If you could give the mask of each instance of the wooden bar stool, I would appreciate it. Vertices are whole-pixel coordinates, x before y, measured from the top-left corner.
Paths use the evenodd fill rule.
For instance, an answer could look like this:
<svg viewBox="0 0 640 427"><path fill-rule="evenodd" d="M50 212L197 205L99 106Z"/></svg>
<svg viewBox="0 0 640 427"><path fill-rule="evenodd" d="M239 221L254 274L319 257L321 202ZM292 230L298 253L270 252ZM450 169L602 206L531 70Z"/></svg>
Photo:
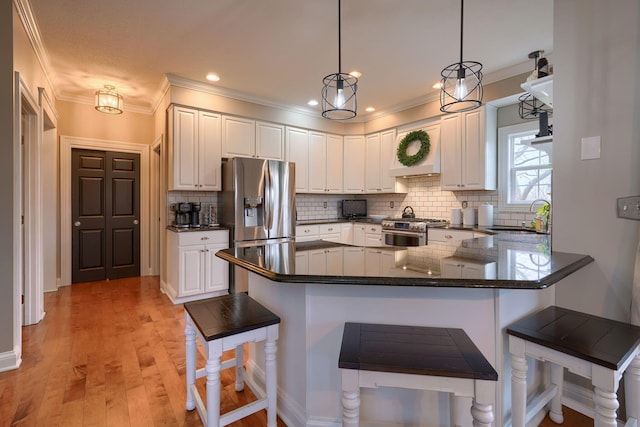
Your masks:
<svg viewBox="0 0 640 427"><path fill-rule="evenodd" d="M554 306L550 307L526 317L508 327L512 372L511 381L512 427L522 427L547 404L551 402L549 416L555 423L563 423L561 399L564 367L576 374L591 380L594 387L595 414L593 415L595 427L617 427L617 409L619 405L617 397L618 384L624 373L625 381L627 426L636 426L640 410L640 327ZM527 366L526 356L551 363L551 385L527 406L527 386L526 382Z"/></svg>
<svg viewBox="0 0 640 427"><path fill-rule="evenodd" d="M263 409L267 409L267 427L276 427L276 402L277 398L276 379L276 343L280 318L244 293L238 293L185 304L186 338L187 410L192 410L197 407L200 416L206 427L222 427ZM220 370L236 366L236 391L242 391L246 382L259 400L257 400L220 416ZM243 366L243 343L264 341L266 380L266 393L262 393L249 381ZM204 347L207 362L205 368L196 369L196 334ZM195 385L196 379L206 375L206 407ZM235 358L221 362L221 353L235 348Z"/></svg>
<svg viewBox="0 0 640 427"><path fill-rule="evenodd" d="M342 379L343 426L355 427L359 425L360 387L375 388L383 386L452 393L453 397L452 407L459 406L456 400L460 398L473 398L471 409L474 427L491 426L494 418L491 402L495 400L495 383L498 377L497 373L462 329L393 325L345 323L339 361ZM452 425L459 425L454 418Z"/></svg>

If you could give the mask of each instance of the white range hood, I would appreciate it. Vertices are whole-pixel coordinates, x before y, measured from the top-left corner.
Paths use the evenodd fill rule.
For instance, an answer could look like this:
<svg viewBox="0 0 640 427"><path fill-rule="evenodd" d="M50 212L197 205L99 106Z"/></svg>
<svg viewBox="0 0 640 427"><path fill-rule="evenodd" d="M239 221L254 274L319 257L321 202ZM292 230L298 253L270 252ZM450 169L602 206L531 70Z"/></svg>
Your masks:
<svg viewBox="0 0 640 427"><path fill-rule="evenodd" d="M440 125L438 121L437 123L399 131L397 135L393 153L393 161L391 162L390 175L400 177L422 175L440 174ZM406 166L400 163L396 155L398 146L402 140L408 133L417 130L423 130L429 135L430 145L430 150L426 157L416 164L412 166ZM407 154L410 156L416 153L420 147L420 141L414 141L407 147Z"/></svg>

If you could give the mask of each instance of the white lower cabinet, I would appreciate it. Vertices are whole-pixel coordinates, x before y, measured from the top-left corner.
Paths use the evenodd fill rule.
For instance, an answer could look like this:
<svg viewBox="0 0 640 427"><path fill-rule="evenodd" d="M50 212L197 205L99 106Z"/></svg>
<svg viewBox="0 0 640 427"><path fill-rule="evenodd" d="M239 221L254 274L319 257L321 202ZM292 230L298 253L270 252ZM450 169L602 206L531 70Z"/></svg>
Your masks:
<svg viewBox="0 0 640 427"><path fill-rule="evenodd" d="M365 228L365 246L370 247L378 247L385 246L382 239L382 229L381 225L375 224L368 224Z"/></svg>
<svg viewBox="0 0 640 427"><path fill-rule="evenodd" d="M352 245L354 240L354 227L353 223L341 223L340 226L340 242L344 244L348 244Z"/></svg>
<svg viewBox="0 0 640 427"><path fill-rule="evenodd" d="M365 266L365 247L360 247L351 246L343 248L343 272L345 276L364 276L366 271Z"/></svg>
<svg viewBox="0 0 640 427"><path fill-rule="evenodd" d="M441 272L443 277L448 278L479 279L496 279L496 262L489 261L485 262L458 257L447 257L442 259L441 260Z"/></svg>
<svg viewBox="0 0 640 427"><path fill-rule="evenodd" d="M319 226L314 224L312 225L300 225L296 226L296 230L295 241L298 242L304 242L318 240L319 238Z"/></svg>
<svg viewBox="0 0 640 427"><path fill-rule="evenodd" d="M175 304L224 294L228 293L228 263L215 256L216 251L229 248L228 240L229 232L225 230L214 230L216 231L178 232L167 232L167 282L164 291Z"/></svg>
<svg viewBox="0 0 640 427"><path fill-rule="evenodd" d="M329 241L334 242L340 242L341 236L341 223L332 223L330 224L319 224L319 236L321 240Z"/></svg>
<svg viewBox="0 0 640 427"><path fill-rule="evenodd" d="M339 276L343 274L343 247L336 247L334 248L329 248L313 250L308 251L308 274L315 275L324 275Z"/></svg>
<svg viewBox="0 0 640 427"><path fill-rule="evenodd" d="M455 242L463 240L470 239L474 237L474 232L471 230L455 230L442 228L428 228L428 242Z"/></svg>
<svg viewBox="0 0 640 427"><path fill-rule="evenodd" d="M295 274L308 274L309 253L305 252L296 252L295 263Z"/></svg>

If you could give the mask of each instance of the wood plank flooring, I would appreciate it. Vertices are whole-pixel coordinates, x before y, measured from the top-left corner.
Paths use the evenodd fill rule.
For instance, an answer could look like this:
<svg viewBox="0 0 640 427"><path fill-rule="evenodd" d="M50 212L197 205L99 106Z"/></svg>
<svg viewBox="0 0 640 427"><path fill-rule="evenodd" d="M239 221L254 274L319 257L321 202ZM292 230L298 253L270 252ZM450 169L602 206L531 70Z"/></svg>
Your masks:
<svg viewBox="0 0 640 427"><path fill-rule="evenodd" d="M23 364L18 370L0 373L0 426L202 426L196 411L185 410L184 319L182 305L174 306L159 290L158 277L143 277L72 285L45 295L46 318L39 324L23 328ZM233 369L222 372L222 413L227 412L255 398L247 386L244 392L235 393ZM563 427L580 427L593 426L593 421L567 408ZM235 427L261 427L266 425L266 412L262 411L231 425ZM558 426L546 417L541 427ZM199 355L199 367L204 363L203 356ZM278 427L285 427L284 423L278 418ZM204 377L198 386L204 388Z"/></svg>
<svg viewBox="0 0 640 427"><path fill-rule="evenodd" d="M40 324L23 328L23 364L18 370L0 373L0 425L32 426L202 426L196 411L185 411L184 317L181 305L174 306L160 291L158 277L145 277L73 285L45 295L45 318ZM243 392L235 392L233 370L226 370L221 374L223 414L255 398L247 386ZM262 411L231 425L241 427L266 426L266 412ZM203 366L205 358L199 353L198 366ZM198 385L204 389L205 378L201 378ZM278 420L279 427L286 425Z"/></svg>

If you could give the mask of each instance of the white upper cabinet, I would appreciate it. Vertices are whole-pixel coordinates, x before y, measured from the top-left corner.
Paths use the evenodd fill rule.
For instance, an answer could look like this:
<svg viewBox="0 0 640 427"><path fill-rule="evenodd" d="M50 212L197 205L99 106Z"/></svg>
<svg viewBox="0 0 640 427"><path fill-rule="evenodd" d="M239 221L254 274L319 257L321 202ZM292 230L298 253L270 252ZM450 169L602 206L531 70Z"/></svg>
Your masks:
<svg viewBox="0 0 640 427"><path fill-rule="evenodd" d="M264 159L279 160L284 160L284 126L271 123L256 121L250 119L228 116L223 116L222 129L222 141L223 157L252 157Z"/></svg>
<svg viewBox="0 0 640 427"><path fill-rule="evenodd" d="M255 121L253 120L237 117L223 116L222 125L222 145L223 157L255 157Z"/></svg>
<svg viewBox="0 0 640 427"><path fill-rule="evenodd" d="M256 137L255 146L255 156L262 159L279 160L285 160L285 139L284 126L270 123L256 121L255 126Z"/></svg>
<svg viewBox="0 0 640 427"><path fill-rule="evenodd" d="M309 190L308 178L309 172L308 162L309 156L309 131L302 129L287 127L285 129L287 154L286 161L295 163L295 182L296 192L301 193L307 193Z"/></svg>
<svg viewBox="0 0 640 427"><path fill-rule="evenodd" d="M455 191L462 190L496 190L497 160L497 130L496 107L486 105L478 109L463 113L443 115L441 119L441 185L443 190Z"/></svg>
<svg viewBox="0 0 640 427"><path fill-rule="evenodd" d="M395 142L396 134L395 130L388 130L380 133L376 133L366 136L366 153L365 176L366 193L404 193L408 192L406 179L394 177L390 175L390 170L395 153Z"/></svg>
<svg viewBox="0 0 640 427"><path fill-rule="evenodd" d="M168 190L221 191L221 115L210 112L175 106L171 106L168 111L169 120L168 127Z"/></svg>
<svg viewBox="0 0 640 427"><path fill-rule="evenodd" d="M366 149L364 136L346 136L343 138L344 144L344 188L344 193L351 194L365 193L365 167Z"/></svg>
<svg viewBox="0 0 640 427"><path fill-rule="evenodd" d="M339 194L343 192L343 141L342 137L335 135L327 135L323 133L315 132L310 132L308 140L309 146L309 193L334 193Z"/></svg>

